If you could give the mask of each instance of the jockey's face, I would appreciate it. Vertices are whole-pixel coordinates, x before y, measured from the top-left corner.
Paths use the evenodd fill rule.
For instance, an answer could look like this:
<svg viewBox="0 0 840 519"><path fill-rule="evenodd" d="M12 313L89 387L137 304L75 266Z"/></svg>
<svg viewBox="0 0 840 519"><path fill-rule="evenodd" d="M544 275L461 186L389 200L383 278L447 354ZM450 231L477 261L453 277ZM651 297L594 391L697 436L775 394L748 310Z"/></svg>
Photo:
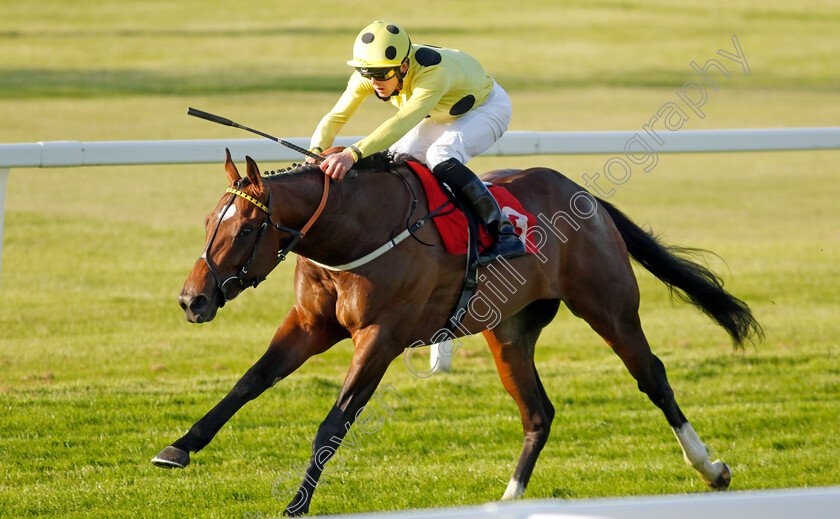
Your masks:
<svg viewBox="0 0 840 519"><path fill-rule="evenodd" d="M392 95L398 86L399 79L395 76L387 80L379 80L373 77L369 79L378 96L386 98Z"/></svg>
<svg viewBox="0 0 840 519"><path fill-rule="evenodd" d="M388 98L396 91L399 86L399 79L396 74L387 79L380 79L375 76L382 76L379 74L368 76L368 79L379 97ZM408 63L404 61L400 68L402 75L404 75L408 70Z"/></svg>

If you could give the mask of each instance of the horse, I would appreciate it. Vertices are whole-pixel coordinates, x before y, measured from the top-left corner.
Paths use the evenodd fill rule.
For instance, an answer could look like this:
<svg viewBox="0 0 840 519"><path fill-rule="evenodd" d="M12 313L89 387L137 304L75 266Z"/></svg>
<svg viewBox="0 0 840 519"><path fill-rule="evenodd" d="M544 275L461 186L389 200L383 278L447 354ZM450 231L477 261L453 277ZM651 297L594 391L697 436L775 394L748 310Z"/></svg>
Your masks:
<svg viewBox="0 0 840 519"><path fill-rule="evenodd" d="M291 374L309 358L350 337L354 345L353 357L336 401L314 435L311 458L302 482L284 512L289 516L307 513L322 470L336 451L329 442L340 443L377 388L390 363L416 346L436 342L456 303L464 280L464 256L447 254L433 225L415 227L410 238L393 247L393 233L431 212L417 177L406 170L404 161L370 158L357 163L358 176L335 183L315 165L298 166L292 173L262 176L257 164L248 156L246 177L241 177L228 151L225 168L230 187L206 218L206 245L177 298L188 322L210 322L225 303L262 280L292 250L297 256L294 281L296 299L260 359L238 380L228 394L187 432L151 460L156 466L184 468L242 406ZM711 489L727 489L732 477L725 462L709 460L706 447L678 406L663 364L652 352L639 320L639 288L630 261L630 256L670 288L676 296L697 307L729 334L736 349L763 336L763 330L746 303L726 292L718 275L691 258L698 250L666 245L610 204L595 197L556 170L539 167L521 170L495 170L481 177L507 189L543 224L528 230L539 251L502 262L517 284L493 305L470 304L451 336L460 337L472 330L483 332L504 387L520 409L524 438L520 456L502 500L522 497L549 434L555 411L537 372L533 355L541 330L552 321L562 302L608 343L638 383L638 388L661 410L683 450L685 460ZM490 274L499 261L479 268L477 296L499 290Z"/></svg>

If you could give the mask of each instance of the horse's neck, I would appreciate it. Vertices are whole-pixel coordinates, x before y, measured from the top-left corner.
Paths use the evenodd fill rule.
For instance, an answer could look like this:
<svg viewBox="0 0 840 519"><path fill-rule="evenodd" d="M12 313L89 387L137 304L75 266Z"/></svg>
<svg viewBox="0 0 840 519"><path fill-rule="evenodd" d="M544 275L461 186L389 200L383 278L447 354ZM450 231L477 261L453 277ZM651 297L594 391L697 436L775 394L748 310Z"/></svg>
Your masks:
<svg viewBox="0 0 840 519"><path fill-rule="evenodd" d="M408 212L409 197L401 179L383 172L363 172L355 179L346 178L340 182L331 182L328 199L322 212L307 234L294 249L296 253L322 263L335 265L349 262L377 248L390 238L391 230L404 220ZM318 174L301 174L296 178L280 183L274 197L281 208L281 213L289 223L280 223L296 229L302 228L315 211L322 197L324 178Z"/></svg>

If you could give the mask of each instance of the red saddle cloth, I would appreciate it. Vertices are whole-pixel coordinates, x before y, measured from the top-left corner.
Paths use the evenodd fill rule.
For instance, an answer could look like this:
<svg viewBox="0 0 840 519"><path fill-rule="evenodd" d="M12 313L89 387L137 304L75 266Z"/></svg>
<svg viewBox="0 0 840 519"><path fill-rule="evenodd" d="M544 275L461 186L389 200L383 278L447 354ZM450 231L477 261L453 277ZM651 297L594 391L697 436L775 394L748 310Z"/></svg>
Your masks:
<svg viewBox="0 0 840 519"><path fill-rule="evenodd" d="M526 249L530 254L539 251L531 238L529 231L536 223L535 217L524 209L519 201L506 188L496 185L492 185L487 188L497 201L503 212L510 220L520 238L526 236ZM462 211L456 209L452 211L446 209L442 212L449 214L437 216L433 220L442 238L448 253L459 255L467 254L468 248L468 239L467 220ZM408 160L407 163L418 176L422 182L428 201L429 208L433 211L444 204L449 203L449 199L444 192L437 180L426 166ZM482 249L489 247L494 241L482 226L480 233L480 241Z"/></svg>

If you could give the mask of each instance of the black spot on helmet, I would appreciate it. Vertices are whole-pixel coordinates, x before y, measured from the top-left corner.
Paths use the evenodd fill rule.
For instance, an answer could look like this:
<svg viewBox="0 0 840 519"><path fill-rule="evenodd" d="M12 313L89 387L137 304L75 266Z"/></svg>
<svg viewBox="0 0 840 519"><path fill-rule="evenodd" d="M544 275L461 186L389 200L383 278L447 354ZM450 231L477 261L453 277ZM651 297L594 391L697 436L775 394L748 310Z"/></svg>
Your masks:
<svg viewBox="0 0 840 519"><path fill-rule="evenodd" d="M398 26L389 22L379 20L370 24L361 31L356 38L353 49L353 59L347 62L350 66L358 68L379 68L398 67L409 56L411 49L411 43L408 34Z"/></svg>

